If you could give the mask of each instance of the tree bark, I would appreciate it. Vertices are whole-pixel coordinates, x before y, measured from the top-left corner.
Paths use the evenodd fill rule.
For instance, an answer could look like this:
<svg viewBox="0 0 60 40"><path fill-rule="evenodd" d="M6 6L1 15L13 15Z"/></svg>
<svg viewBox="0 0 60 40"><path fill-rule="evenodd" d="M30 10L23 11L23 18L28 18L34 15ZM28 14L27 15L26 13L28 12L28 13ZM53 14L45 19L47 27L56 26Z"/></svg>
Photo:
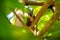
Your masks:
<svg viewBox="0 0 60 40"><path fill-rule="evenodd" d="M58 3L54 1L54 3L56 10L54 14L50 20L42 29L39 33L38 36L42 36L42 38L44 34L48 31L49 31L49 30L52 26L50 25L53 25L56 20L60 17L60 7L59 9L60 5L59 3L58 5Z"/></svg>
<svg viewBox="0 0 60 40"><path fill-rule="evenodd" d="M38 12L33 22L32 23L31 27L32 29L34 25L36 25L43 14L53 2L53 0L47 0L44 4L40 11Z"/></svg>

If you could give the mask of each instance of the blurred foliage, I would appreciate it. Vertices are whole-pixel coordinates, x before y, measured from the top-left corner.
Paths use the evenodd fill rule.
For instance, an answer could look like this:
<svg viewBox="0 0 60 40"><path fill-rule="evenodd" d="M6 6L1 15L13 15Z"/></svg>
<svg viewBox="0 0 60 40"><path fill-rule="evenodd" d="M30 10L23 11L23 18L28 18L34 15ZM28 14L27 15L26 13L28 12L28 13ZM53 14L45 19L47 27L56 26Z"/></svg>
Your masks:
<svg viewBox="0 0 60 40"><path fill-rule="evenodd" d="M39 40L41 39L35 36L25 28L23 27L17 27L16 25L12 25L9 21L6 16L7 15L13 10L15 10L15 8L17 8L23 11L24 11L24 13L28 11L29 10L24 7L25 5L24 6L21 2L20 4L18 0L1 0L0 3L0 40ZM52 26L46 36L49 36L47 37L46 38L46 40L59 40L60 38L60 21L57 20ZM53 13L51 9L47 9L44 13L44 14L38 22L37 26L38 30L41 30L44 26L51 18L53 14ZM33 12L35 16L41 8L41 6L30 6L32 7L34 11ZM24 20L26 24L26 20L27 18L25 15ZM60 0L56 0L56 2L60 3ZM47 1L45 0L40 0L43 1ZM50 34L51 35L49 35L49 34Z"/></svg>
<svg viewBox="0 0 60 40"><path fill-rule="evenodd" d="M34 36L33 35L32 33L27 30L25 29L27 28L23 28L15 26L11 24L10 23L7 18L4 12L2 11L0 11L0 19L1 17L0 24L0 38L3 40L38 40L38 37Z"/></svg>
<svg viewBox="0 0 60 40"><path fill-rule="evenodd" d="M2 7L4 11L6 14L17 8L23 10L24 6L21 2L20 4L18 0L3 0L2 3L3 1Z"/></svg>
<svg viewBox="0 0 60 40"><path fill-rule="evenodd" d="M56 2L60 4L60 0L55 0Z"/></svg>

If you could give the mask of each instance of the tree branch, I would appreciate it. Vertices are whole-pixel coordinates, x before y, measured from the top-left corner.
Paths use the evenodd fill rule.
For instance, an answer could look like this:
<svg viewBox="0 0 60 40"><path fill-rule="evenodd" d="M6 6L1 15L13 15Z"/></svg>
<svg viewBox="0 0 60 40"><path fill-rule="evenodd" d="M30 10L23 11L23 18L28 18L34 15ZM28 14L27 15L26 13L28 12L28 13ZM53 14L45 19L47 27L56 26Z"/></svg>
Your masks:
<svg viewBox="0 0 60 40"><path fill-rule="evenodd" d="M33 31L29 28L28 27L25 23L24 25L24 23L15 12L14 10L13 12L19 20L20 22L21 20L21 22L26 29L33 33Z"/></svg>
<svg viewBox="0 0 60 40"><path fill-rule="evenodd" d="M48 23L43 27L41 31L40 30L38 36L41 36L39 35L43 36L51 27L51 26L57 19L56 15L52 16L52 17Z"/></svg>
<svg viewBox="0 0 60 40"><path fill-rule="evenodd" d="M22 3L26 5L30 5L41 6L45 3L43 2L35 2L26 0L22 0Z"/></svg>
<svg viewBox="0 0 60 40"><path fill-rule="evenodd" d="M43 14L53 2L53 0L47 0L46 3L44 3L43 7L41 9L37 14L33 22L32 23L31 27L32 29L34 25L36 25Z"/></svg>
<svg viewBox="0 0 60 40"><path fill-rule="evenodd" d="M38 2L29 1L25 2L25 5L30 5L41 6L45 3L43 2Z"/></svg>
<svg viewBox="0 0 60 40"><path fill-rule="evenodd" d="M38 36L42 36L43 38L43 35L51 28L51 24L52 26L56 20L60 17L60 8L59 10L60 5L60 4L59 4L55 2L55 6L56 10L54 14L50 20L42 29L39 33Z"/></svg>

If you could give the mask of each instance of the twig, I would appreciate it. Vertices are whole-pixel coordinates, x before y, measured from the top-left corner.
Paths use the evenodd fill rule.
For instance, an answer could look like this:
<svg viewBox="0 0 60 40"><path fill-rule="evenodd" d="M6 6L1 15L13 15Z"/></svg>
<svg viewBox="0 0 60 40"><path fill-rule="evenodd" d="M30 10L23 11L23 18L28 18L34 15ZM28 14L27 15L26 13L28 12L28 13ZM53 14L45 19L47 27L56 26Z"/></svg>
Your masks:
<svg viewBox="0 0 60 40"><path fill-rule="evenodd" d="M29 1L25 2L25 5L30 5L41 6L45 3L43 2L38 2Z"/></svg>
<svg viewBox="0 0 60 40"><path fill-rule="evenodd" d="M37 14L33 22L32 23L31 27L32 29L34 25L38 23L39 20L43 14L46 10L47 8L48 10L48 8L53 2L53 0L47 0L46 3L44 3L43 7L41 9Z"/></svg>
<svg viewBox="0 0 60 40"><path fill-rule="evenodd" d="M13 12L19 20L20 22L21 20L21 22L26 29L33 33L33 31L29 28L28 27L25 23L24 25L24 23L15 12L14 10Z"/></svg>

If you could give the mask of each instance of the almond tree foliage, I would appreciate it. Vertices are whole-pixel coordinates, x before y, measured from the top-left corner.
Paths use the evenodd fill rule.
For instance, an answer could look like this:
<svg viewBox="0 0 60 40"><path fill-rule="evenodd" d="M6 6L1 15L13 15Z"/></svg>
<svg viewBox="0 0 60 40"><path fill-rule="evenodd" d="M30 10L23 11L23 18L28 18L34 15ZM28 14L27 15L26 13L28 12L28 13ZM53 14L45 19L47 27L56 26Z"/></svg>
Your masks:
<svg viewBox="0 0 60 40"><path fill-rule="evenodd" d="M0 3L0 40L59 40L60 38L60 7L59 9L60 5L60 0L32 0L34 1L30 0L32 1L26 0L22 0L22 2L21 4L21 0L1 0ZM15 10L16 8L21 10L25 13L23 14L28 13L29 9L30 8L26 8L26 6L29 7L30 6L33 10L33 15L35 15L35 17L31 24L31 25L29 28L26 24L27 20L27 15L25 15L23 21L21 20L19 16L15 13ZM7 15L11 12L13 12L15 16L19 19L19 22L20 20L23 25L23 27L18 26L11 24L11 23L7 17ZM34 33L33 29L34 27L34 25L36 25L36 29L39 30ZM51 5L54 5L52 6L53 10L51 9ZM36 34L36 35L33 34L37 33Z"/></svg>

